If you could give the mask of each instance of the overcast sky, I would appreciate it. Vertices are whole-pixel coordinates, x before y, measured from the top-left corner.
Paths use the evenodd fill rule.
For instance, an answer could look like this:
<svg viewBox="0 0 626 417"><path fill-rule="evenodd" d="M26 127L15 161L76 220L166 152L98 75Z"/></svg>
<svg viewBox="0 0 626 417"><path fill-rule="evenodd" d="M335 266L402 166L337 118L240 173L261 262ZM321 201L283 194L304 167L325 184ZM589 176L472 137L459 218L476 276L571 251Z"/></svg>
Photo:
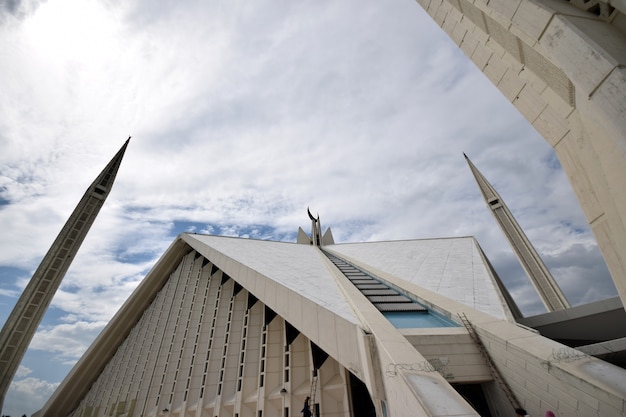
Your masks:
<svg viewBox="0 0 626 417"><path fill-rule="evenodd" d="M4 322L31 275L83 193L129 135L133 136L111 193L55 297L8 394L2 414L17 416L37 411L87 347L175 237L183 231L294 241L299 225L308 230L307 206L320 215L323 229L331 225L336 242L464 236L474 235L527 316L544 310L484 202L462 155L464 151L498 190L574 305L615 296L615 289L570 186L552 150L420 8L414 0L304 0L206 1L78 0L12 1L0 2L0 324Z"/></svg>

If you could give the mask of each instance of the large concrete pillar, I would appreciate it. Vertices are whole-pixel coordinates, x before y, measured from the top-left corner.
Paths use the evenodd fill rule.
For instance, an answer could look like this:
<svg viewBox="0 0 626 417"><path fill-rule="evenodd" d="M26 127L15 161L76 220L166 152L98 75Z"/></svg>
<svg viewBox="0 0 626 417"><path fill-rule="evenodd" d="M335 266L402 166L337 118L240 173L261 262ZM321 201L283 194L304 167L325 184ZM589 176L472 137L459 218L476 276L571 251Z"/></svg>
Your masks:
<svg viewBox="0 0 626 417"><path fill-rule="evenodd" d="M626 306L626 187L623 182L626 175L626 9L622 2L616 6L602 0L588 2L551 0L418 0L418 2L487 77L553 147L572 185L600 248L622 301Z"/></svg>

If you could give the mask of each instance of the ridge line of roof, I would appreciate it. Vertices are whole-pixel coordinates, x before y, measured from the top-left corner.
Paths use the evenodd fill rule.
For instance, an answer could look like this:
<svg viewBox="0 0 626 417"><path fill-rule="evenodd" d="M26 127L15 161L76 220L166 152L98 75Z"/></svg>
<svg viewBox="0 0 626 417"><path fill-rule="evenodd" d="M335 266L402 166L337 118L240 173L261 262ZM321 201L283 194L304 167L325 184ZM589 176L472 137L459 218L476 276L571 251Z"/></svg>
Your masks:
<svg viewBox="0 0 626 417"><path fill-rule="evenodd" d="M391 239L370 241L352 242L341 242L328 245L323 245L326 246L352 245L357 244L380 243L408 242L423 241L450 240L472 239L476 240L476 237L472 235L464 235L466 236L446 237L439 237L404 239ZM264 242L281 243L302 246L306 246L293 241L286 241L237 236L217 235L192 232L181 232L178 237L182 235L190 235L211 237L229 239L237 239Z"/></svg>

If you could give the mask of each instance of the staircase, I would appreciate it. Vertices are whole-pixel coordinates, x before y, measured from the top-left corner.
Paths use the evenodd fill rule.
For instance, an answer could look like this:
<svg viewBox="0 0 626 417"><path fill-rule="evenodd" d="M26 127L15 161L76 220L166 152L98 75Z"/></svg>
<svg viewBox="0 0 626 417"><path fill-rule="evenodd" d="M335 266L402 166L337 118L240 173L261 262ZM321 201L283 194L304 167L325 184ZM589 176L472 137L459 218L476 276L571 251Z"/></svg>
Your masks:
<svg viewBox="0 0 626 417"><path fill-rule="evenodd" d="M326 256L377 309L382 312L411 312L428 314L428 310L423 306L414 301L405 295L400 293L388 285L377 279L335 255L322 251Z"/></svg>

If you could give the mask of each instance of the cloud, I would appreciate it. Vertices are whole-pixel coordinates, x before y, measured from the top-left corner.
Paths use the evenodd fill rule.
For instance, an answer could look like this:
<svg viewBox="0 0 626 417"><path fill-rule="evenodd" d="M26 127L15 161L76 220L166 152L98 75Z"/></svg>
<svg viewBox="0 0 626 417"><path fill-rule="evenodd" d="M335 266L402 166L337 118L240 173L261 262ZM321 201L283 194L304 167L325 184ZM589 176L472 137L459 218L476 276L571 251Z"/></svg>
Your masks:
<svg viewBox="0 0 626 417"><path fill-rule="evenodd" d="M606 266L596 245L591 242L585 244L576 242L567 246L560 251L550 254L544 257L554 276L558 279L564 293L571 300L573 305L579 305L602 299L610 298L616 295L616 290Z"/></svg>
<svg viewBox="0 0 626 417"><path fill-rule="evenodd" d="M2 411L4 415L16 416L27 415L31 415L42 407L46 401L52 394L59 384L57 383L51 383L35 378L16 379L11 385L8 391Z"/></svg>
<svg viewBox="0 0 626 417"><path fill-rule="evenodd" d="M5 0L0 3L0 24L10 20L10 17L22 19L34 12L40 4L41 4L46 0Z"/></svg>
<svg viewBox="0 0 626 417"><path fill-rule="evenodd" d="M12 297L18 297L20 294L21 293L15 290L12 290L0 289L0 295Z"/></svg>
<svg viewBox="0 0 626 417"><path fill-rule="evenodd" d="M32 370L28 368L21 365L20 365L17 370L15 376L17 378L22 378L27 376L32 373Z"/></svg>
<svg viewBox="0 0 626 417"><path fill-rule="evenodd" d="M17 12L20 6L20 0L8 0L4 2L3 2L1 7L5 10L4 11L8 12L12 14Z"/></svg>
<svg viewBox="0 0 626 417"><path fill-rule="evenodd" d="M37 332L30 345L30 349L41 350L52 352L57 356L57 360L71 364L75 363L82 354L105 326L107 322L91 322L79 321L66 324L61 324L51 327L41 329Z"/></svg>

